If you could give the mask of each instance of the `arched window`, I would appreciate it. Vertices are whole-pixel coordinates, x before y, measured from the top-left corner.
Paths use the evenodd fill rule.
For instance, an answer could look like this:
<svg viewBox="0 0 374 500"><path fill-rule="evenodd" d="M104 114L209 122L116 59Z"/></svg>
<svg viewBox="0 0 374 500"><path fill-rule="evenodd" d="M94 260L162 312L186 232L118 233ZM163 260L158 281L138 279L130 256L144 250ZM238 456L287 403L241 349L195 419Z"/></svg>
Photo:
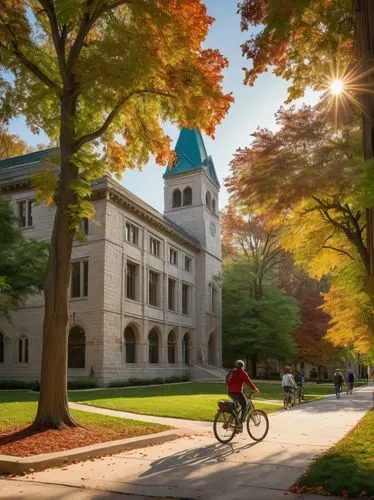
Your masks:
<svg viewBox="0 0 374 500"><path fill-rule="evenodd" d="M212 200L212 211L215 212L216 212L216 201L214 197Z"/></svg>
<svg viewBox="0 0 374 500"><path fill-rule="evenodd" d="M4 336L0 331L0 363L3 363L4 361Z"/></svg>
<svg viewBox="0 0 374 500"><path fill-rule="evenodd" d="M83 329L79 326L75 326L70 329L69 333L68 348L68 368L85 368L85 333Z"/></svg>
<svg viewBox="0 0 374 500"><path fill-rule="evenodd" d="M176 353L176 335L174 331L171 331L168 336L168 363L171 364L175 364L176 360L175 351Z"/></svg>
<svg viewBox="0 0 374 500"><path fill-rule="evenodd" d="M159 363L159 340L157 331L154 329L152 329L149 334L148 338L149 342L149 363L155 364Z"/></svg>
<svg viewBox="0 0 374 500"><path fill-rule="evenodd" d="M125 362L128 363L136 363L136 337L133 329L131 326L127 326L124 333L125 351Z"/></svg>
<svg viewBox="0 0 374 500"><path fill-rule="evenodd" d="M27 336L23 336L19 338L18 345L18 359L19 363L28 363L29 353L29 344Z"/></svg>
<svg viewBox="0 0 374 500"><path fill-rule="evenodd" d="M182 341L182 358L183 364L189 365L190 363L190 337L188 333L185 333L185 334Z"/></svg>
<svg viewBox="0 0 374 500"><path fill-rule="evenodd" d="M209 207L207 208L211 208L211 195L210 191L207 191L206 194L206 205Z"/></svg>
<svg viewBox="0 0 374 500"><path fill-rule="evenodd" d="M181 192L179 189L175 189L172 194L172 208L180 207L182 202L182 197Z"/></svg>
<svg viewBox="0 0 374 500"><path fill-rule="evenodd" d="M216 337L215 332L212 332L209 338L208 345L208 364L213 365L217 364L216 363L216 352L217 348L216 343Z"/></svg>
<svg viewBox="0 0 374 500"><path fill-rule="evenodd" d="M191 187L186 187L183 191L183 206L193 205L192 204L192 191Z"/></svg>

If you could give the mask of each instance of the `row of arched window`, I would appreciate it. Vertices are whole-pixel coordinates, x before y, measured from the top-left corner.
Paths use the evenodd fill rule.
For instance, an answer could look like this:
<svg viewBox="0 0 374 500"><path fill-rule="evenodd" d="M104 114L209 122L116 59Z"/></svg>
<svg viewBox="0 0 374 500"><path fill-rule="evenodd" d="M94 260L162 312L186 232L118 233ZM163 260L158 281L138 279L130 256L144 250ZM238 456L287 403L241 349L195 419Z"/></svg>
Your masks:
<svg viewBox="0 0 374 500"><path fill-rule="evenodd" d="M125 354L124 358L126 363L137 363L137 342L135 330L130 326L125 328L124 337L124 344ZM160 362L160 349L161 345L160 340L160 334L157 329L153 328L149 333L148 338L148 362L151 364L156 364ZM177 339L175 331L173 330L168 334L167 349L167 362L170 364L175 364L177 359ZM190 363L190 355L191 341L190 336L187 332L182 339L182 363L189 365Z"/></svg>
<svg viewBox="0 0 374 500"><path fill-rule="evenodd" d="M20 363L28 363L29 359L29 342L27 336L21 336L17 341L17 361ZM0 332L0 363L4 363L5 359L5 339L4 334Z"/></svg>
<svg viewBox="0 0 374 500"><path fill-rule="evenodd" d="M183 206L187 206L192 205L192 191L191 187L186 187L182 192L179 188L173 190L172 197L172 208L177 208ZM217 208L216 205L216 200L209 190L206 193L206 199L205 199L207 207L215 213Z"/></svg>
<svg viewBox="0 0 374 500"><path fill-rule="evenodd" d="M187 206L192 205L192 191L191 187L186 187L183 191L183 196L180 189L175 189L172 194L172 207L175 208L183 206Z"/></svg>
<svg viewBox="0 0 374 500"><path fill-rule="evenodd" d="M85 368L85 334L83 329L79 325L70 329L68 345L68 368ZM139 345L137 341L137 336L132 326L127 326L124 332L124 359L126 363L137 363ZM148 338L148 362L151 364L156 364L160 362L160 334L157 329L153 328L149 333ZM171 331L168 336L167 355L167 362L171 364L176 364L176 349L177 345L175 332ZM190 363L190 337L187 332L182 339L182 361L185 365Z"/></svg>
<svg viewBox="0 0 374 500"><path fill-rule="evenodd" d="M74 326L69 330L68 349L68 368L85 368L85 352L86 342L84 330L79 326ZM137 353L138 345L136 333L132 327L128 325L124 332L124 344L125 354L124 358L126 363L137 363ZM160 362L160 334L157 329L153 328L148 335L148 342L149 346L148 353L148 362L152 364L156 364ZM167 362L171 364L176 364L176 354L177 342L175 330L168 334L167 353ZM28 363L29 357L29 344L27 336L22 336L18 341L18 362L23 363ZM182 362L188 365L190 362L190 346L191 342L189 334L187 332L182 339ZM0 331L0 363L4 363L5 343L4 336Z"/></svg>

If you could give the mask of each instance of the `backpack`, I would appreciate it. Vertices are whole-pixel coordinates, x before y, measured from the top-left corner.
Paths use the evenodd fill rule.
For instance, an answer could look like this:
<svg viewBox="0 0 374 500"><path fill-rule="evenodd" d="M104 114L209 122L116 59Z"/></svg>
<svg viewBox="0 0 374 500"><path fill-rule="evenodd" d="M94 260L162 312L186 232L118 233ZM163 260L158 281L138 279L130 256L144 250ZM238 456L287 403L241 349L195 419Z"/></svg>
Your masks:
<svg viewBox="0 0 374 500"><path fill-rule="evenodd" d="M334 384L341 384L342 382L342 377L340 373L336 373L335 375L334 373L334 379L333 377Z"/></svg>
<svg viewBox="0 0 374 500"><path fill-rule="evenodd" d="M348 376L348 382L354 382L354 375L353 373L349 373Z"/></svg>

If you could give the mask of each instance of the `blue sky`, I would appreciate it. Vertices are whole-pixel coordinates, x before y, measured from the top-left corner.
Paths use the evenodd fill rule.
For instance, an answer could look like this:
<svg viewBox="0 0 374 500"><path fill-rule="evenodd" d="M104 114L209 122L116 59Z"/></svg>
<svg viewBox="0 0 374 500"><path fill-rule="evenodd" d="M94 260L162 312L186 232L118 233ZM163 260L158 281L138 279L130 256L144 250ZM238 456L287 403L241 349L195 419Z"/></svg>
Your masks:
<svg viewBox="0 0 374 500"><path fill-rule="evenodd" d="M236 13L238 0L205 0L209 15L213 16L216 20L210 31L206 43L207 47L217 48L229 59L229 67L225 72L224 86L226 91L233 91L235 101L223 123L217 128L214 141L204 135L207 152L212 155L221 185L220 204L221 209L227 202L228 196L223 186L223 181L229 172L229 163L237 147L244 147L250 143L250 134L258 127L274 128L274 114L284 102L287 96L287 82L269 73L263 74L257 81L254 87L246 87L242 85L243 75L242 68L250 63L241 57L240 45L248 37L248 33L240 33L240 18ZM163 169L153 162L151 162L140 171L126 171L121 182L124 186L160 211L163 211ZM32 145L43 143L48 144L48 139L43 134L35 135L28 130L23 119L13 120L10 129ZM303 101L312 104L318 100L317 94L307 92ZM173 127L167 127L167 132L175 142L178 137L178 130Z"/></svg>

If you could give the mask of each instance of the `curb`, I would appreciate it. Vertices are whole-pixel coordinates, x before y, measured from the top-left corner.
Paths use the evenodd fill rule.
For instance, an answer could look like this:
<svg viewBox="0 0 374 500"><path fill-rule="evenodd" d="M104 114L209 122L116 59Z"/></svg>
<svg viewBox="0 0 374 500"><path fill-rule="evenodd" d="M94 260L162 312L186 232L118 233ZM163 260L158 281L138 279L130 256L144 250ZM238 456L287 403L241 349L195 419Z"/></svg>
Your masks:
<svg viewBox="0 0 374 500"><path fill-rule="evenodd" d="M175 429L145 436L105 442L58 452L41 454L28 457L22 457L6 455L0 455L0 473L17 474L29 472L40 471L47 468L69 464L76 461L81 461L130 450L160 444L180 438L191 434L191 431L186 429Z"/></svg>

